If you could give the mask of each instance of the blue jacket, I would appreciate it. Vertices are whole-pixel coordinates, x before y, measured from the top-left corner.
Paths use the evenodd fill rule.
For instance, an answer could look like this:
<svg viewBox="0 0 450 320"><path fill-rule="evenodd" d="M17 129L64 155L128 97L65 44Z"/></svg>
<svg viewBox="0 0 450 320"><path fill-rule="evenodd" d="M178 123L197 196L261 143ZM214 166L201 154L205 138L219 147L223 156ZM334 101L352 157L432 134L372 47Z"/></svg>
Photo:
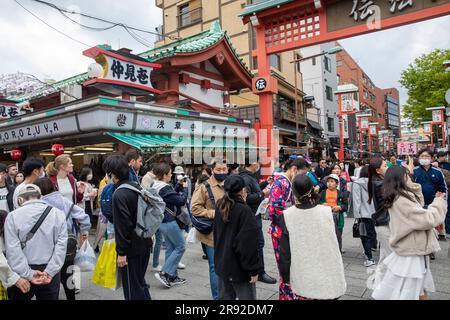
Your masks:
<svg viewBox="0 0 450 320"><path fill-rule="evenodd" d="M138 184L140 184L139 178L135 171L131 166L129 169L129 181L136 182Z"/></svg>
<svg viewBox="0 0 450 320"><path fill-rule="evenodd" d="M448 189L445 181L443 173L438 169L432 167L427 171L421 166L414 168L414 181L422 186L422 192L424 197L425 207L432 203L435 197L436 192L443 192L447 196Z"/></svg>
<svg viewBox="0 0 450 320"><path fill-rule="evenodd" d="M162 181L156 180L152 187L156 189L166 204L166 208L170 209L173 212L178 216L181 212L180 208L186 204L188 196L188 188L184 188L181 196L174 190L173 186L166 183ZM175 217L166 209L164 213L164 218L162 223L166 223L170 222L175 221Z"/></svg>

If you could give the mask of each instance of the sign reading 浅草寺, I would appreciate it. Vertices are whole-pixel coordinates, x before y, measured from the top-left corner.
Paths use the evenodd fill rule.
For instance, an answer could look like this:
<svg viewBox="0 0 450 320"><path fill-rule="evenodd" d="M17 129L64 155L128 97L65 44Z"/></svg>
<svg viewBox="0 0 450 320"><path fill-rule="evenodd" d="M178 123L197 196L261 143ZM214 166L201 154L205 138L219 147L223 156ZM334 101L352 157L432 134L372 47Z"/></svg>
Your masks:
<svg viewBox="0 0 450 320"><path fill-rule="evenodd" d="M111 51L99 46L96 46L83 52L83 54L96 60L96 62L102 66L103 70L103 75L92 80L88 80L85 84L102 83L130 87L153 92L159 93L161 92L153 87L150 76L154 69L159 69L162 65L149 62L140 57L135 56L134 58L122 55L119 51Z"/></svg>

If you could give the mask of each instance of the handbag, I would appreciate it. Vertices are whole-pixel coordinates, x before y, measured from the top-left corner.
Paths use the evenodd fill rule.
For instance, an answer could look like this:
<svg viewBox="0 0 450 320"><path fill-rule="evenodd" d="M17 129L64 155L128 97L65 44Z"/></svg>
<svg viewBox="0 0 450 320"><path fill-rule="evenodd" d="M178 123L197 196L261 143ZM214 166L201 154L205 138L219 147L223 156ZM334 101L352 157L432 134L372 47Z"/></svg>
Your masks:
<svg viewBox="0 0 450 320"><path fill-rule="evenodd" d="M178 215L174 214L176 213L167 207L164 209L167 211L173 216L174 216L175 220L180 228L181 229L185 229L186 226L189 226L189 228L192 224L191 218L190 217L189 212L185 206L184 206L182 207L181 208L181 213Z"/></svg>
<svg viewBox="0 0 450 320"><path fill-rule="evenodd" d="M361 236L359 230L359 219L355 219L352 229L353 233L353 238L360 238Z"/></svg>
<svg viewBox="0 0 450 320"><path fill-rule="evenodd" d="M74 260L77 252L78 244L78 240L76 234L76 232L73 232L73 229L76 228L75 223L75 221L73 221L72 230L68 230L68 234L67 247L65 261L69 261L69 262ZM76 204L72 204L70 209L66 217L66 221L68 220L75 205Z"/></svg>
<svg viewBox="0 0 450 320"><path fill-rule="evenodd" d="M356 238L367 237L367 233L366 226L362 219L358 219L360 218L357 219L356 218L352 228L353 232L353 237Z"/></svg>

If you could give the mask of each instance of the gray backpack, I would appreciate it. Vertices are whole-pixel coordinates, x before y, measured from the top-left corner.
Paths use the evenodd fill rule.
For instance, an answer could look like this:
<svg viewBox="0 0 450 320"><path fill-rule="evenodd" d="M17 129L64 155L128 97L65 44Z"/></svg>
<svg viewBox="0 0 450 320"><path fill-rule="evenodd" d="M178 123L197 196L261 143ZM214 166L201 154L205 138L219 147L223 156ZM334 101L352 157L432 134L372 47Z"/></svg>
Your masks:
<svg viewBox="0 0 450 320"><path fill-rule="evenodd" d="M137 216L137 221L135 231L138 236L145 239L151 238L156 232L160 226L164 217L164 213L166 205L162 198L158 194L156 190L152 188L141 189L129 184L123 184L116 189L128 189L138 193L140 196L138 197Z"/></svg>

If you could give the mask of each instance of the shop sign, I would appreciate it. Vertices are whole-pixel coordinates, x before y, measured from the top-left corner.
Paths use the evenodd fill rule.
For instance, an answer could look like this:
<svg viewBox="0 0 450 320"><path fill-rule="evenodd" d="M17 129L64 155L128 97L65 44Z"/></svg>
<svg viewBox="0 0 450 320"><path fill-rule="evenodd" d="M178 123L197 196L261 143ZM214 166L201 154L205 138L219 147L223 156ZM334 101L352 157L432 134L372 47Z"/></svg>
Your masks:
<svg viewBox="0 0 450 320"><path fill-rule="evenodd" d="M407 142L401 141L403 142L398 142L397 147L397 154L400 155L416 155L417 153L417 144L414 142Z"/></svg>
<svg viewBox="0 0 450 320"><path fill-rule="evenodd" d="M365 130L369 129L369 119L367 118L361 118L361 130Z"/></svg>
<svg viewBox="0 0 450 320"><path fill-rule="evenodd" d="M0 120L10 119L11 118L18 117L25 114L26 112L22 110L19 106L15 105L4 105L0 103Z"/></svg>
<svg viewBox="0 0 450 320"><path fill-rule="evenodd" d="M433 110L432 113L432 122L435 123L442 123L443 121L442 117L443 111L444 110Z"/></svg>
<svg viewBox="0 0 450 320"><path fill-rule="evenodd" d="M120 55L120 53L109 51L97 46L83 52L83 54L96 60L97 63L100 64L103 69L103 74L95 79L87 81L85 84L89 84L97 82L102 83L106 83L141 89L153 92L159 93L161 92L153 87L150 77L153 70L161 68L161 65Z"/></svg>
<svg viewBox="0 0 450 320"><path fill-rule="evenodd" d="M231 124L220 124L202 121L196 119L174 118L163 116L138 115L137 120L136 131L152 132L190 134L201 134L204 136L214 136L243 137L247 137L249 134L249 128L247 127L239 126Z"/></svg>
<svg viewBox="0 0 450 320"><path fill-rule="evenodd" d="M369 134L373 136L377 135L377 126L375 125L369 125Z"/></svg>
<svg viewBox="0 0 450 320"><path fill-rule="evenodd" d="M74 133L78 131L77 129L75 116L71 116L66 118L38 123L20 127L13 129L8 130L0 131L0 143L10 143L22 141L33 140L39 139L52 136L58 136L64 134Z"/></svg>
<svg viewBox="0 0 450 320"><path fill-rule="evenodd" d="M427 134L431 133L431 124L427 123L428 124L423 124L423 132L425 133L429 133Z"/></svg>

